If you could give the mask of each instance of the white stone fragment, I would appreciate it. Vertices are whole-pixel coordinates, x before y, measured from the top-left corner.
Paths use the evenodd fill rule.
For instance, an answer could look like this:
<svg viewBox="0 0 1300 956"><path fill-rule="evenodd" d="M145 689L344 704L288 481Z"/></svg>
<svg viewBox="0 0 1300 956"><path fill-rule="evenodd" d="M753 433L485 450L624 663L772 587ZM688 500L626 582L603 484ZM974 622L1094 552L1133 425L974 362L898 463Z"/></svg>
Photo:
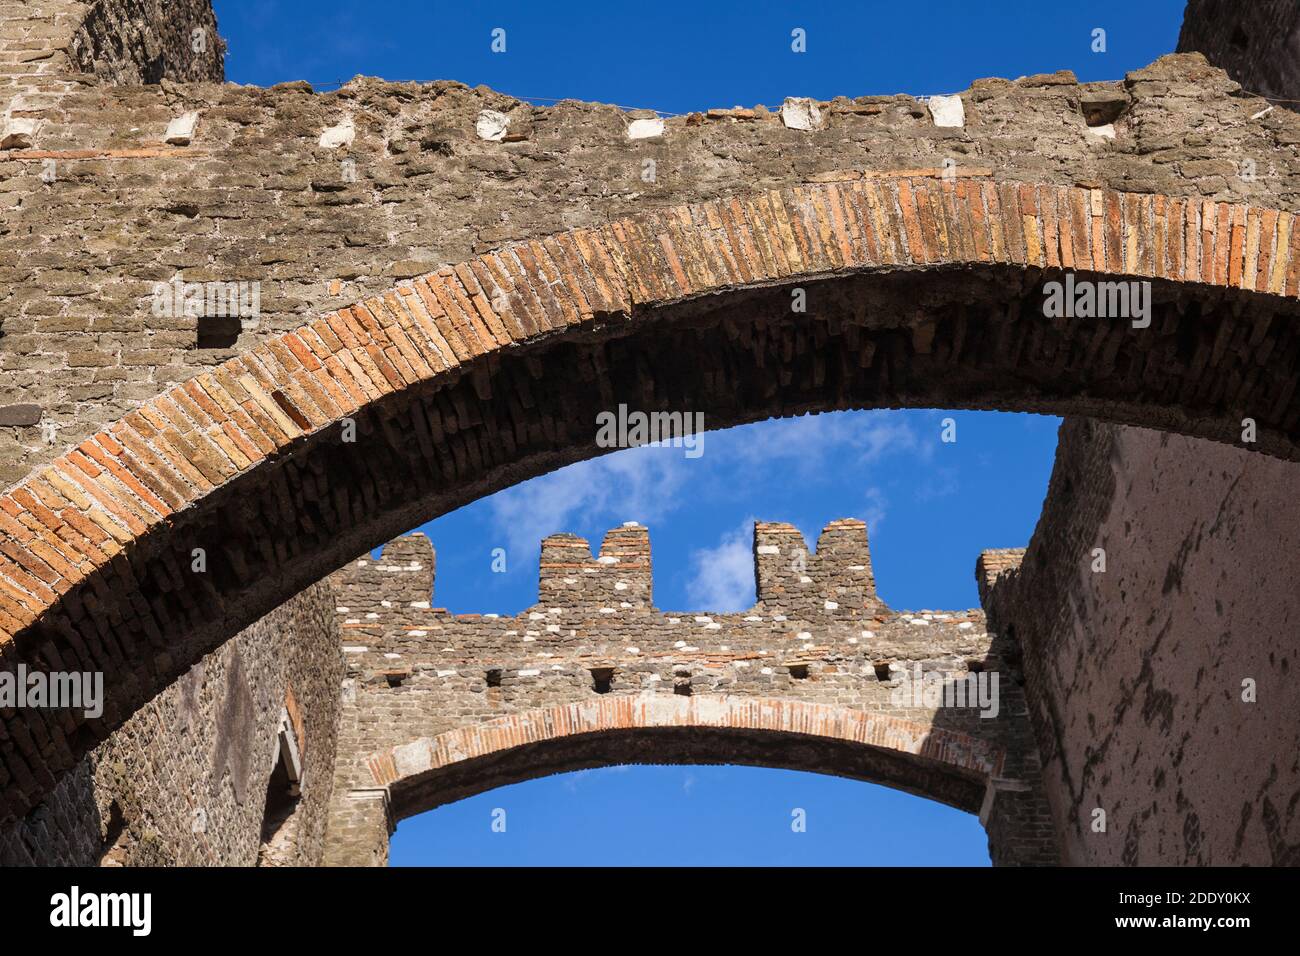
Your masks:
<svg viewBox="0 0 1300 956"><path fill-rule="evenodd" d="M375 612L370 612L365 615L367 620L374 620L379 618L379 614Z"/></svg>
<svg viewBox="0 0 1300 956"><path fill-rule="evenodd" d="M430 769L432 765L432 754L427 738L393 748L394 766L399 775L403 777L414 775Z"/></svg>
<svg viewBox="0 0 1300 956"><path fill-rule="evenodd" d="M822 124L822 117L819 107L815 101L809 98L797 97L787 97L783 103L781 110L781 120L786 128L809 131L821 128Z"/></svg>
<svg viewBox="0 0 1300 956"><path fill-rule="evenodd" d="M408 636L415 637L422 637L427 636L427 631L418 629L408 631Z"/></svg>
<svg viewBox="0 0 1300 956"><path fill-rule="evenodd" d="M810 632L799 632L797 636L797 640L806 641L811 640L812 636Z"/></svg>
<svg viewBox="0 0 1300 956"><path fill-rule="evenodd" d="M436 675L441 678L442 677L456 676L457 672L453 669L448 670L437 670Z"/></svg>
<svg viewBox="0 0 1300 956"><path fill-rule="evenodd" d="M602 556L597 559L597 563L608 565L619 563L619 558L615 556Z"/></svg>
<svg viewBox="0 0 1300 956"><path fill-rule="evenodd" d="M635 521L628 521L623 523L623 527L631 528L642 527L639 523Z"/></svg>
<svg viewBox="0 0 1300 956"><path fill-rule="evenodd" d="M518 676L523 677L529 677L540 676L540 669L527 669L518 671Z"/></svg>
<svg viewBox="0 0 1300 956"><path fill-rule="evenodd" d="M431 605L429 601L414 601L409 603L410 607L418 609L430 609Z"/></svg>
<svg viewBox="0 0 1300 956"><path fill-rule="evenodd" d="M346 624L357 624L361 623L360 618L348 618L343 622Z"/></svg>
<svg viewBox="0 0 1300 956"><path fill-rule="evenodd" d="M391 608L392 606L391 602L387 600L381 600L381 606L385 608Z"/></svg>
<svg viewBox="0 0 1300 956"><path fill-rule="evenodd" d="M634 119L627 127L627 137L634 140L661 137L664 133L664 121L659 118Z"/></svg>
<svg viewBox="0 0 1300 956"><path fill-rule="evenodd" d="M364 653L368 652L368 647L364 646L344 646L343 649L345 653Z"/></svg>
<svg viewBox="0 0 1300 956"><path fill-rule="evenodd" d="M1116 137L1116 132L1113 124L1103 124L1105 125L1087 127L1088 132L1098 137L1114 140Z"/></svg>
<svg viewBox="0 0 1300 956"><path fill-rule="evenodd" d="M971 622L963 622L957 625L959 630L966 630L970 629L974 626Z"/></svg>
<svg viewBox="0 0 1300 956"><path fill-rule="evenodd" d="M708 616L695 616L694 619L695 623L704 624L712 623L712 618Z"/></svg>
<svg viewBox="0 0 1300 956"><path fill-rule="evenodd" d="M769 675L773 673L773 669L768 667L763 667L765 668L761 668L760 673L765 675Z"/></svg>
<svg viewBox="0 0 1300 956"><path fill-rule="evenodd" d="M800 576L799 581L801 584L805 584L812 583L812 579L807 576Z"/></svg>
<svg viewBox="0 0 1300 956"><path fill-rule="evenodd" d="M779 554L779 547L772 545L762 545L757 547L757 553L761 555L775 555Z"/></svg>
<svg viewBox="0 0 1300 956"><path fill-rule="evenodd" d="M963 103L959 95L931 96L927 104L935 125L939 127L963 127L965 118Z"/></svg>
<svg viewBox="0 0 1300 956"><path fill-rule="evenodd" d="M355 127L351 117L346 117L338 125L325 129L322 133L319 140L319 146L323 148L335 149L345 146L349 146L355 138Z"/></svg>
<svg viewBox="0 0 1300 956"><path fill-rule="evenodd" d="M761 622L763 617L751 615L743 618L744 621L749 622Z"/></svg>
<svg viewBox="0 0 1300 956"><path fill-rule="evenodd" d="M7 149L23 149L31 147L43 121L35 118L6 116L0 122L0 148ZM21 103L12 104L10 109L21 107Z"/></svg>
<svg viewBox="0 0 1300 956"><path fill-rule="evenodd" d="M199 117L199 112L191 111L171 119L164 134L164 142L168 145L178 145L182 146L189 145L194 137Z"/></svg>
<svg viewBox="0 0 1300 956"><path fill-rule="evenodd" d="M635 655L640 653L639 649L634 647L629 647L625 649L627 653Z"/></svg>
<svg viewBox="0 0 1300 956"><path fill-rule="evenodd" d="M335 610L337 614L338 613L345 614L350 612L350 608L343 606L337 606Z"/></svg>
<svg viewBox="0 0 1300 956"><path fill-rule="evenodd" d="M712 630L720 630L722 626L721 624L715 622L705 625L705 629Z"/></svg>
<svg viewBox="0 0 1300 956"><path fill-rule="evenodd" d="M628 589L629 585L625 582L620 581L615 583L615 590L619 591L623 591Z"/></svg>
<svg viewBox="0 0 1300 956"><path fill-rule="evenodd" d="M830 611L837 610L839 607L838 603L833 601L825 601L825 610Z"/></svg>
<svg viewBox="0 0 1300 956"><path fill-rule="evenodd" d="M599 613L604 614L614 614L618 611L614 608L601 608Z"/></svg>
<svg viewBox="0 0 1300 956"><path fill-rule="evenodd" d="M476 132L479 138L488 141L500 141L505 138L509 125L509 119L506 115L494 110L481 110L476 121Z"/></svg>
<svg viewBox="0 0 1300 956"><path fill-rule="evenodd" d="M675 648L681 649L686 647L686 641L677 641L674 645Z"/></svg>
<svg viewBox="0 0 1300 956"><path fill-rule="evenodd" d="M481 616L485 619L499 619L500 615L497 613L486 613Z"/></svg>

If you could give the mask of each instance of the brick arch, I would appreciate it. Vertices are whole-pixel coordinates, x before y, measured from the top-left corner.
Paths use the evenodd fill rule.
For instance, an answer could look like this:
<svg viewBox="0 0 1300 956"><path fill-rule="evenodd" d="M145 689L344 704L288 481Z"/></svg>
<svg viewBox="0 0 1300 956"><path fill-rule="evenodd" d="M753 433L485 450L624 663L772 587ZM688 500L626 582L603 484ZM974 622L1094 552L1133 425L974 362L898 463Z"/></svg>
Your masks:
<svg viewBox="0 0 1300 956"><path fill-rule="evenodd" d="M77 718L11 717L1 751L7 776L5 817L26 810L79 755L205 652L347 559L423 521L507 485L595 454L593 412L616 405L704 411L709 427L830 409L932 405L1081 414L1235 441L1244 414L1258 419L1260 450L1295 459L1300 421L1296 376L1300 217L1278 210L1095 189L847 171L828 182L677 207L507 246L319 318L179 384L0 495L0 654L5 665L106 671L110 693L104 718L91 728ZM1151 278L1158 306L1150 329L1042 317L1041 281L1061 270ZM808 311L791 311L794 289L803 289Z"/></svg>
<svg viewBox="0 0 1300 956"><path fill-rule="evenodd" d="M327 836L326 861L337 864L384 861L390 828L407 817L496 787L572 770L620 764L738 764L826 773L879 783L980 815L990 783L1000 774L1007 755L998 743L891 714L791 699L722 694L687 697L652 693L582 701L515 713L400 744L363 758L374 788L359 794L388 804L385 814L338 814ZM358 792L336 795L336 804L348 804Z"/></svg>

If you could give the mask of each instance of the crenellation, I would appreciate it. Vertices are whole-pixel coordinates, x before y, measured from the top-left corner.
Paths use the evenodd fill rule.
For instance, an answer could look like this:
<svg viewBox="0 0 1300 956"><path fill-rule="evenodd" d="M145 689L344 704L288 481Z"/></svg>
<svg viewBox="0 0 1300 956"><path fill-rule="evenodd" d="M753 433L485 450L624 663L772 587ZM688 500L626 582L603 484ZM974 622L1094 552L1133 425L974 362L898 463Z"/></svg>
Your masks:
<svg viewBox="0 0 1300 956"><path fill-rule="evenodd" d="M866 712L907 726L905 737L919 747L931 736L952 734L954 754L990 747L987 767L1032 790L1037 759L1020 753L1032 738L1004 650L987 629L982 610L893 612L875 597L865 524L846 518L828 523L806 565L806 594L796 600L773 583L800 584L780 575L805 541L791 525L758 522L754 534L759 603L742 612L660 611L649 600L652 573L649 529L631 522L608 532L596 558L585 539L571 534L550 535L541 544L539 602L515 615L458 614L392 601L360 616L356 597L338 609L349 683L336 785L337 831L330 840L333 863L376 860L377 822L358 820L354 794L398 781L391 803L398 818L446 798L406 794L426 761L430 740L511 718L546 723L555 707L626 701L647 721L662 708L696 707L701 720L749 701L828 708L844 721ZM975 706L938 706L921 691L928 681L950 692L1005 675L988 713ZM333 577L382 596L391 580L370 563L352 564ZM1052 862L1050 842L1030 842L1013 851L993 850L1001 862ZM428 552L425 538L412 547L402 538L386 546L382 557ZM1040 811L1032 797L1003 804L1024 815Z"/></svg>
<svg viewBox="0 0 1300 956"><path fill-rule="evenodd" d="M787 523L756 523L754 533L754 549L759 607L776 612L813 614L815 620L827 615L877 617L888 614L889 610L876 594L865 523L855 519L843 519L829 524L820 534L815 554L809 549L800 531Z"/></svg>
<svg viewBox="0 0 1300 956"><path fill-rule="evenodd" d="M593 559L588 541L573 534L551 535L542 542L539 572L539 606L564 605L594 605L621 610L652 607L652 572L648 529L633 522L606 532L598 555Z"/></svg>

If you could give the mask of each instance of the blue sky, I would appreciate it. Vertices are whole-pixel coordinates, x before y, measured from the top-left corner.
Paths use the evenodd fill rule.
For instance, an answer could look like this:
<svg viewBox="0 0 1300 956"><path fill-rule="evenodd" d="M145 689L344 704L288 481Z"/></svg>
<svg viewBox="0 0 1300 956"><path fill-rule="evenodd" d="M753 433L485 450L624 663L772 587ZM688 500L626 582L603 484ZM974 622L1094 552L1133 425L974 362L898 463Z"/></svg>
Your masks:
<svg viewBox="0 0 1300 956"><path fill-rule="evenodd" d="M732 2L581 3L216 0L230 81L263 85L304 78L324 90L359 73L397 80L453 79L527 98L577 98L677 113L722 106L779 105L786 96L955 93L979 78L1073 69L1081 80L1116 79L1175 48L1184 0L1054 3L1038 0L822 3ZM749 528L754 519L791 521L812 541L825 522L848 515L867 519L879 592L896 609L958 609L979 606L972 569L981 548L1024 546L1037 520L1051 468L1059 420L1031 415L918 410L845 413L758 424L706 435L704 456L687 460L681 449L644 448L618 452L506 490L423 526L439 553L434 603L457 612L514 613L536 601L538 543L545 534L570 530L597 543L605 530L632 519L651 527L657 606L674 610L740 610L754 600ZM973 816L870 784L804 773L736 767L636 767L584 771L498 789L413 818L400 826L391 846L394 864L989 864L984 833ZM941 420L949 414L957 421L957 442L940 442ZM492 548L506 548L507 572L492 573ZM791 30L805 30L807 53L791 52ZM807 811L807 832L791 831L792 809ZM490 52L493 29L505 29L506 52ZM506 833L492 832L492 813L506 810ZM1094 29L1105 30L1106 52L1092 52Z"/></svg>

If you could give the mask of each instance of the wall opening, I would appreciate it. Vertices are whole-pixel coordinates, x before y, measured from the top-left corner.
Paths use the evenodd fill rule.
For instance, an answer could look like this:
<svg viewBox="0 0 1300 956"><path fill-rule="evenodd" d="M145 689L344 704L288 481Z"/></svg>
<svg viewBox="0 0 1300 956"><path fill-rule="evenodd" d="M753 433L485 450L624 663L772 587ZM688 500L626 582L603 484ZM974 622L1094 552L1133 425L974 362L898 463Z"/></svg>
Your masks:
<svg viewBox="0 0 1300 956"><path fill-rule="evenodd" d="M109 817L97 864L102 867L122 867L126 865L127 852L129 845L129 835L125 823L124 815L119 803L115 799L109 807Z"/></svg>
<svg viewBox="0 0 1300 956"><path fill-rule="evenodd" d="M612 684L612 680L615 668L609 667L607 668L592 668L590 671L593 682L593 690L599 694L605 694L610 692Z"/></svg>
<svg viewBox="0 0 1300 956"><path fill-rule="evenodd" d="M231 348L235 346L242 330L242 320L237 316L200 316L198 319L196 347L200 349L214 349Z"/></svg>
<svg viewBox="0 0 1300 956"><path fill-rule="evenodd" d="M276 761L268 782L257 862L257 866L281 866L295 863L297 816L301 798L302 768L295 732L287 710L282 710L280 725L277 735Z"/></svg>
<svg viewBox="0 0 1300 956"><path fill-rule="evenodd" d="M877 865L990 866L987 836L976 815L912 794L864 781L824 774L753 766L686 764L671 766L627 763L548 775L489 790L401 819L389 843L389 864L396 867L438 865L551 866ZM499 807L508 810L508 839L488 824ZM792 808L805 809L807 827L797 826Z"/></svg>

